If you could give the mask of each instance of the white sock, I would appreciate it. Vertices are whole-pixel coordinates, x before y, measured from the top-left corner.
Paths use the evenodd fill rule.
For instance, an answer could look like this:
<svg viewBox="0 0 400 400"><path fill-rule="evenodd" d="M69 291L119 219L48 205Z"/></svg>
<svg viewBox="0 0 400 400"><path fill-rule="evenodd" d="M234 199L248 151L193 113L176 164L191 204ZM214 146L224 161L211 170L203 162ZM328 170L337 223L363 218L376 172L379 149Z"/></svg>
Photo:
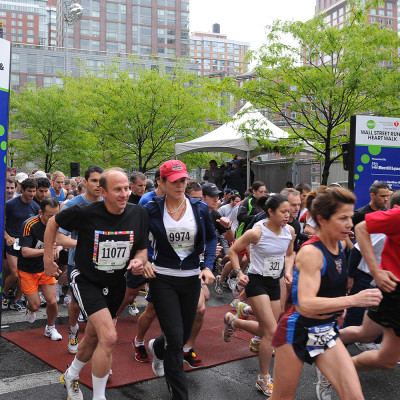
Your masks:
<svg viewBox="0 0 400 400"><path fill-rule="evenodd" d="M50 330L51 330L55 329L55 325L49 326L51 325L46 325L46 328Z"/></svg>
<svg viewBox="0 0 400 400"><path fill-rule="evenodd" d="M82 370L86 363L87 362L82 362L77 359L76 356L75 357L69 368L67 369L67 373L68 377L75 379L77 379L79 376L80 371Z"/></svg>
<svg viewBox="0 0 400 400"><path fill-rule="evenodd" d="M141 346L139 345L143 345L145 344L144 340L143 342L138 342L137 340L137 336L135 336L134 342L136 347Z"/></svg>
<svg viewBox="0 0 400 400"><path fill-rule="evenodd" d="M79 329L79 325L77 323L75 326L71 326L69 327L72 333L76 333Z"/></svg>
<svg viewBox="0 0 400 400"><path fill-rule="evenodd" d="M186 354L187 353L193 348L191 347L184 347L183 350Z"/></svg>
<svg viewBox="0 0 400 400"><path fill-rule="evenodd" d="M105 391L107 382L109 375L109 374L102 378L96 377L92 374L93 392L93 400L105 400Z"/></svg>

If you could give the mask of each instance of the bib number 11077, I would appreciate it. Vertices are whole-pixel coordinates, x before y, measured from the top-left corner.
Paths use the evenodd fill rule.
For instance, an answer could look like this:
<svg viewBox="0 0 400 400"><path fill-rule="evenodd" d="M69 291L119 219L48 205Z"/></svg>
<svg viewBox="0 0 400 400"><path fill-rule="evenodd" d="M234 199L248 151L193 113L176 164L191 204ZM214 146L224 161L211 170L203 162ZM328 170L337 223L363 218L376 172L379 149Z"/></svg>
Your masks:
<svg viewBox="0 0 400 400"><path fill-rule="evenodd" d="M100 242L98 252L97 268L105 271L110 269L116 270L124 268L126 264L129 259L130 252L129 241L107 241L103 242Z"/></svg>

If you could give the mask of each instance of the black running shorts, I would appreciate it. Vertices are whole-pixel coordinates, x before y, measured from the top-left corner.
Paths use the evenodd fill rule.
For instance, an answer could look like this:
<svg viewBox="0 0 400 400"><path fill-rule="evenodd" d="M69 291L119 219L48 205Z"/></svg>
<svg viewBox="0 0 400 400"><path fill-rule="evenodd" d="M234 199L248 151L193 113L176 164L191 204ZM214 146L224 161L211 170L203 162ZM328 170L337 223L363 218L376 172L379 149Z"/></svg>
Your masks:
<svg viewBox="0 0 400 400"><path fill-rule="evenodd" d="M245 291L247 298L254 297L262 295L268 295L271 301L280 300L280 280L269 277L265 277L261 275L257 274L248 274L249 281L245 288Z"/></svg>
<svg viewBox="0 0 400 400"><path fill-rule="evenodd" d="M368 312L368 317L375 322L380 325L386 328L392 328L397 336L400 337L400 285L398 284L396 288L393 292L388 293L382 291L383 298L379 305L380 306L369 307Z"/></svg>
<svg viewBox="0 0 400 400"><path fill-rule="evenodd" d="M106 286L102 287L95 284L84 276L76 269L71 272L71 281L70 283L73 295L79 306L83 314L87 317L105 308L108 308L113 319L115 317L117 312L123 301L125 295L126 285L124 279L118 279L114 281L111 278Z"/></svg>

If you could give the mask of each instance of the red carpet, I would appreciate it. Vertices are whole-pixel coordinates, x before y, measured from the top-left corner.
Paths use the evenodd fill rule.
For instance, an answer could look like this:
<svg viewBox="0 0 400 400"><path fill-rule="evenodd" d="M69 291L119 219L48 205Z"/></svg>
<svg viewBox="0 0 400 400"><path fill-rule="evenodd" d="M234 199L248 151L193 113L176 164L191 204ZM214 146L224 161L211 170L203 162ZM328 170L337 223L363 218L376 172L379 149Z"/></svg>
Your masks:
<svg viewBox="0 0 400 400"><path fill-rule="evenodd" d="M203 368L207 368L232 361L250 357L256 355L249 350L249 340L252 336L246 332L236 332L229 343L225 343L222 339L222 331L224 327L223 319L226 312L232 310L229 306L207 307L203 327L196 341L195 350L205 364ZM135 337L138 317L119 318L117 325L118 335L118 342L113 352L113 363L112 367L113 373L110 377L107 386L108 388L119 387L156 378L151 369L151 363L140 363L135 360L131 341ZM57 326L58 331L62 334L63 340L59 342L52 341L44 336L44 328L16 332L4 333L2 336L43 361L62 372L66 370L66 365L72 362L74 356L67 351L68 326L63 326ZM80 383L92 388L90 365L86 365L80 375ZM161 332L157 321L155 321L146 335L146 349L149 339L157 337ZM84 328L85 324L81 324L80 337L83 337ZM193 370L185 364L186 371Z"/></svg>

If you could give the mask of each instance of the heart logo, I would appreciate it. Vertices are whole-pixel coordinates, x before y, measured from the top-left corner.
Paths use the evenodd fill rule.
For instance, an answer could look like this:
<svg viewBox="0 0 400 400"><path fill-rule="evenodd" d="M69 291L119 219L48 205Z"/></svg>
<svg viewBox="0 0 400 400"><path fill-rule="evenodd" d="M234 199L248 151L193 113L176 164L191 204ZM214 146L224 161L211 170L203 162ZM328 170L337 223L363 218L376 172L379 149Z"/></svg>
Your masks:
<svg viewBox="0 0 400 400"><path fill-rule="evenodd" d="M395 123L394 121L394 126L397 127L399 126L399 122L397 120Z"/></svg>

